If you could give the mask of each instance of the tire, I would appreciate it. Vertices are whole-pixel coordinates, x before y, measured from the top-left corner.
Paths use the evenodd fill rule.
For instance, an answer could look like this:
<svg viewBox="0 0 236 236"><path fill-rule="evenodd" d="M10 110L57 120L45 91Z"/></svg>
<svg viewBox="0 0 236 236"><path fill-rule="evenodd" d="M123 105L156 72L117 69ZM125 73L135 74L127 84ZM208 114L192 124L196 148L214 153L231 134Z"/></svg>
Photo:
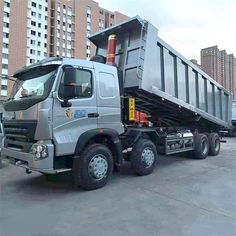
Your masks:
<svg viewBox="0 0 236 236"><path fill-rule="evenodd" d="M208 138L209 140L209 155L214 156L218 155L220 151L220 138L218 134L216 133L210 133Z"/></svg>
<svg viewBox="0 0 236 236"><path fill-rule="evenodd" d="M209 150L209 141L206 135L204 134L196 134L194 139L195 143L194 155L196 159L204 159L208 156Z"/></svg>
<svg viewBox="0 0 236 236"><path fill-rule="evenodd" d="M113 160L111 151L104 145L100 144L92 144L87 147L83 152L81 156L82 157L79 157L77 170L74 170L74 179L77 184L83 189L88 190L92 190L100 188L104 186L109 180L111 176L113 169Z"/></svg>
<svg viewBox="0 0 236 236"><path fill-rule="evenodd" d="M154 170L157 159L157 153L155 145L150 140L146 139L140 139L133 147L131 155L131 165L136 174L140 175L141 176L151 174L153 171ZM145 158L145 153L147 157L147 159L143 159Z"/></svg>

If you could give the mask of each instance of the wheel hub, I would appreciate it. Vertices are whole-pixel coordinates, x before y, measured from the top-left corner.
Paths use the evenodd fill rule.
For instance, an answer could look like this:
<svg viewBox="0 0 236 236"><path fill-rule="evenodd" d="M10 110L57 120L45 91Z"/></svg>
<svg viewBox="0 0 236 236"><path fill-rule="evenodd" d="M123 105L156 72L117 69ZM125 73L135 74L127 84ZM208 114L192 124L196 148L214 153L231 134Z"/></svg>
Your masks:
<svg viewBox="0 0 236 236"><path fill-rule="evenodd" d="M153 165L155 159L153 151L152 152L151 148L148 147L143 150L141 159L143 164L144 164L144 166L148 168L149 167Z"/></svg>
<svg viewBox="0 0 236 236"><path fill-rule="evenodd" d="M100 154L95 156L90 160L88 168L88 172L90 176L96 179L101 179L105 177L107 173L108 167L108 163L104 155Z"/></svg>

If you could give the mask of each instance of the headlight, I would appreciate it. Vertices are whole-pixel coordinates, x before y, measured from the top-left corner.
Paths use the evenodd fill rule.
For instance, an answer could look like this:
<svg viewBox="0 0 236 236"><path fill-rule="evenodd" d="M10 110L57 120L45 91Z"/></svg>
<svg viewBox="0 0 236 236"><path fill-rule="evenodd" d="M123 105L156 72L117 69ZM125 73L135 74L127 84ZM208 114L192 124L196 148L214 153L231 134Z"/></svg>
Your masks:
<svg viewBox="0 0 236 236"><path fill-rule="evenodd" d="M47 157L48 157L48 150L46 145L40 144L33 144L33 146L31 148L30 154L31 153L35 156L35 160L38 160L43 159Z"/></svg>

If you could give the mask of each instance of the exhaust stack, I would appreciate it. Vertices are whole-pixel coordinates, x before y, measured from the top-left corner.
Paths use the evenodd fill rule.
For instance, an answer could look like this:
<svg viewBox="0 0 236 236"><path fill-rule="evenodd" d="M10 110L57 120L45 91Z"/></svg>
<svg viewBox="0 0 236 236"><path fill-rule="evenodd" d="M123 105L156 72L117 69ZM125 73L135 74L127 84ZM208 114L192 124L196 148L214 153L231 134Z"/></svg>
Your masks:
<svg viewBox="0 0 236 236"><path fill-rule="evenodd" d="M117 40L117 36L114 34L113 34L109 36L108 41L107 53L106 64L114 66L115 64L115 56L116 48Z"/></svg>

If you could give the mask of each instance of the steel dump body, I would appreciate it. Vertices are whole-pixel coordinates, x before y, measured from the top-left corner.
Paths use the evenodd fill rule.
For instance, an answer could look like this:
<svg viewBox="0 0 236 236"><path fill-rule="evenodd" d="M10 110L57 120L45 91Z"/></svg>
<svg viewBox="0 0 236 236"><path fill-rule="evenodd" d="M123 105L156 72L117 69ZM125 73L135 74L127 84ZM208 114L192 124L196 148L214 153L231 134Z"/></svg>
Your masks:
<svg viewBox="0 0 236 236"><path fill-rule="evenodd" d="M150 23L138 17L135 17L129 20L95 34L90 39L97 47L97 55L101 55L106 56L106 52L108 36L115 33L117 37L116 58L116 65L123 75L123 83L125 94L135 97L136 101L136 109L149 113L152 121L161 121L169 126L178 125L184 125L192 123L202 123L212 127L229 126L231 121L231 94L199 68L185 58L160 38L158 36L158 30Z"/></svg>

